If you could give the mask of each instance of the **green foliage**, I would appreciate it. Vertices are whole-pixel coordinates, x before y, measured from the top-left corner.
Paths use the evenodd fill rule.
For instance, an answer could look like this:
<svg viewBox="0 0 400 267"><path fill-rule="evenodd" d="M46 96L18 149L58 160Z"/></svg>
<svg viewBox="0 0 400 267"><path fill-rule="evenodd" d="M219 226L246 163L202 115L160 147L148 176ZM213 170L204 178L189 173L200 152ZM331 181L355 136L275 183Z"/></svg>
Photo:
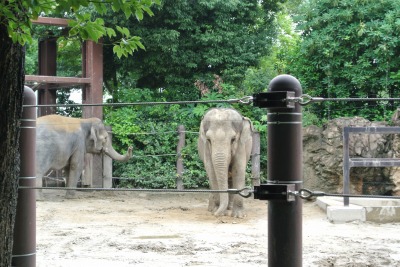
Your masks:
<svg viewBox="0 0 400 267"><path fill-rule="evenodd" d="M92 19L92 14L94 10L98 15L103 15L110 10L116 12L122 11L127 19L134 15L137 20L142 20L145 14L152 16L151 6L160 4L160 0L142 0L127 1L116 0L103 2L103 1L80 0L70 1L64 0L55 2L42 0L36 0L32 1L12 1L0 2L0 18L4 18L0 22L5 24L9 35L13 42L23 44L32 42L32 24L31 19L37 19L39 15L44 16L66 17L67 14L71 20L69 20L69 37L78 37L84 40L92 40L96 42L101 38L106 37L117 37L114 28L105 26L103 19L99 18ZM114 44L114 50L118 57L126 56L139 48L144 48L139 37L131 35L128 29L121 31L119 26L116 26L118 31L121 35L119 40Z"/></svg>
<svg viewBox="0 0 400 267"><path fill-rule="evenodd" d="M300 41L300 35L295 31L292 19L284 8L283 10L276 13L275 19L273 21L273 26L275 27L277 35L272 42L271 48L268 54L263 54L260 58L260 64L256 67L252 67L247 69L244 81L243 82L243 86L249 94L265 91L270 81L279 74L284 74L288 73L288 66L292 63L288 59L291 55L295 54L297 45Z"/></svg>
<svg viewBox="0 0 400 267"><path fill-rule="evenodd" d="M68 107L57 107L56 113L63 116L69 116L77 118L81 118L82 116L82 108L80 107L74 106L70 106ZM69 99L70 95L70 90L64 89L59 89L61 90L57 90L57 104L76 104L75 102Z"/></svg>
<svg viewBox="0 0 400 267"><path fill-rule="evenodd" d="M197 146L198 132L201 119L205 112L212 107L231 107L229 104L223 103L219 104L161 105L118 107L107 107L105 111L105 122L112 126L114 147L119 151L123 151L131 144L134 148L134 157L127 163L114 162L114 176L126 178L120 180L118 186L123 187L158 188L176 188L176 148L178 141L177 129L179 125L184 125L186 133L185 146L182 151L184 166L183 180L185 188L208 187L208 182L203 163L198 157ZM121 89L117 93L119 102L155 102L166 101L165 92L149 89ZM262 147L265 148L266 112L250 106L238 105L232 105L241 113L252 120L256 129L260 131ZM226 84L219 84L219 89L213 88L201 100L210 100L236 98L241 96L241 92L234 86ZM266 167L265 152L262 148L262 168ZM250 178L250 169L246 175Z"/></svg>
<svg viewBox="0 0 400 267"><path fill-rule="evenodd" d="M137 32L142 38L141 40L146 49L138 51L133 55L133 59L118 60L111 52L105 51L105 61L107 65L113 67L105 71L105 81L107 89L112 94L120 84L121 79L136 77L133 82L135 87L156 89L161 88L166 91L165 95L168 100L193 100L199 98L199 94L194 84L198 81L211 85L216 74L226 82L236 86L240 85L247 69L258 64L260 55L266 54L270 48L271 38L275 33L272 21L278 1L269 1L268 10L256 0L245 1L229 0L201 1L175 0L163 0L159 8L154 9L154 16L139 23L132 19L126 22L126 27ZM105 19L106 24L114 24L124 18L113 16ZM112 38L106 42L114 42Z"/></svg>
<svg viewBox="0 0 400 267"><path fill-rule="evenodd" d="M130 178L126 180L121 180L119 186L154 188L176 188L175 182L176 176L176 148L178 141L177 129L180 124L184 124L186 131L198 133L198 126L200 122L201 116L197 116L191 117L191 120L185 120L185 116L188 110L182 109L177 105L156 105L154 106L139 106L115 108L107 108L105 118L106 123L112 125L114 146L119 150L125 150L128 145L133 145L134 149L134 157L127 163L115 163L115 170L114 175L120 177L126 177ZM186 133L186 144L183 154L185 165L185 171L183 175L183 179L185 187L190 188L207 185L207 181L205 173L197 154L197 134ZM164 94L156 90L146 89L131 89L118 92L118 99L122 102L142 102L165 101Z"/></svg>
<svg viewBox="0 0 400 267"><path fill-rule="evenodd" d="M313 0L305 2L299 10L299 14L296 18L296 22L302 34L302 41L297 48L296 52L286 57L287 61L292 63L288 66L291 73L301 81L303 86L303 92L313 96L317 96L329 98L366 97L399 97L399 80L395 74L399 72L400 60L400 52L398 48L400 44L400 8L399 1L347 0L334 1L324 0ZM311 111L321 118L329 119L342 116L361 116L371 120L388 120L388 116L398 106L391 102L381 103L367 102L328 102L320 105L314 104Z"/></svg>

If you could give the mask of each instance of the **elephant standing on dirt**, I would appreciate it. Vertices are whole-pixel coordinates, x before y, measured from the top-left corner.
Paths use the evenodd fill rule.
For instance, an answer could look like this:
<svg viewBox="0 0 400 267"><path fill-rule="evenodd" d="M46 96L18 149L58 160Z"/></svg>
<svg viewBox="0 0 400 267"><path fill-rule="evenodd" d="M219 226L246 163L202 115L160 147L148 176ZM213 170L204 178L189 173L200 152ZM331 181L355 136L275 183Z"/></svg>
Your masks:
<svg viewBox="0 0 400 267"><path fill-rule="evenodd" d="M84 166L84 158L86 153L90 153L97 154L104 153L115 160L124 162L130 159L132 155L132 147L129 147L126 155L121 155L114 150L108 138L108 134L101 120L97 118L80 119L76 118L65 117L57 115L50 115L37 118L36 143L36 180L37 187L42 187L42 177L51 169L59 170L64 168L66 175L66 187L76 187L79 178L82 173ZM72 190L67 190L66 197L73 197L76 192ZM38 200L42 198L41 190L38 190L37 195Z"/></svg>
<svg viewBox="0 0 400 267"><path fill-rule="evenodd" d="M243 117L240 113L233 109L223 108L213 108L206 112L201 122L198 143L198 150L200 158L204 163L210 184L212 190L228 190L228 188L241 189L245 187L245 174L247 162L249 161L252 147L252 135L253 129L251 121L247 118ZM208 210L217 216L226 215L230 215L233 217L243 217L243 198L238 195L234 195L226 193L212 193L210 196Z"/></svg>

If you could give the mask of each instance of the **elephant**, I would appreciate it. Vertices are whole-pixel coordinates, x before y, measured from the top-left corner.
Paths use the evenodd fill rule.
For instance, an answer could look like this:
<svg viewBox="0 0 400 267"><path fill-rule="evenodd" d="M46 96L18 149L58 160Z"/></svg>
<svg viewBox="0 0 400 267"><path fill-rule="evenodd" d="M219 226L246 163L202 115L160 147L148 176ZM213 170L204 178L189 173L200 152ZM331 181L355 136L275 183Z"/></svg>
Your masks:
<svg viewBox="0 0 400 267"><path fill-rule="evenodd" d="M121 155L114 150L108 138L108 134L102 121L98 118L90 118L84 119L74 118L57 115L46 115L38 118L36 122L36 186L41 188L43 176L50 170L53 169L57 170L64 169L66 176L66 187L76 187L79 178L82 173L84 166L84 158L86 153L98 154L103 153L115 160L125 162L131 158L132 154L132 147L129 147L125 155ZM75 194L75 190L67 190L66 197L73 198ZM41 190L37 190L37 200L43 199Z"/></svg>
<svg viewBox="0 0 400 267"><path fill-rule="evenodd" d="M198 142L198 151L200 159L203 161L210 185L211 190L228 190L228 188L241 189L245 187L245 175L247 162L249 161L252 147L252 134L254 130L252 123L249 119L242 116L239 112L232 108L212 108L206 112L201 122L200 126ZM240 218L244 216L243 198L238 195L234 195L226 193L210 193L208 210L216 216L223 216L225 215Z"/></svg>

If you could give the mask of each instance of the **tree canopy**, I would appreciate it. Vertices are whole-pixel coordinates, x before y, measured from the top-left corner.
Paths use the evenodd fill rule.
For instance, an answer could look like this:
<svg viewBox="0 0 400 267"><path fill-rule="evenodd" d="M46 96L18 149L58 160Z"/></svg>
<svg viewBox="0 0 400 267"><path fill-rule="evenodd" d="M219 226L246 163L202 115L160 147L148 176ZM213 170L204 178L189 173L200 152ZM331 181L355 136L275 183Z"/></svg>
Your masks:
<svg viewBox="0 0 400 267"><path fill-rule="evenodd" d="M398 0L385 1L345 0L336 1L324 0L305 1L295 19L302 36L302 41L296 52L289 61L290 71L301 80L305 93L315 96L328 97L399 97L399 81L400 52L398 48L400 44L400 5ZM387 102L376 103L370 102L353 102L349 103L327 103L320 107L315 105L313 110L322 118L333 118L339 116L363 116L368 119L383 120L395 108L393 103Z"/></svg>
<svg viewBox="0 0 400 267"><path fill-rule="evenodd" d="M155 16L140 22L130 20L127 27L141 35L145 50L137 51L132 58L115 61L116 57L109 52L105 54L105 61L108 66L116 66L105 71L106 87L112 91L119 85L121 78L126 77L133 83L132 87L156 89L162 88L171 94L171 98L194 99L199 98L199 93L194 84L198 82L207 86L212 86L214 78L219 77L226 83L240 86L247 69L252 66L257 66L261 56L267 54L271 46L272 40L275 36L274 13L278 8L278 1L265 1L249 0L245 1L229 0L197 1L177 0L164 0L160 6L154 10ZM114 17L104 20L110 24L120 19Z"/></svg>

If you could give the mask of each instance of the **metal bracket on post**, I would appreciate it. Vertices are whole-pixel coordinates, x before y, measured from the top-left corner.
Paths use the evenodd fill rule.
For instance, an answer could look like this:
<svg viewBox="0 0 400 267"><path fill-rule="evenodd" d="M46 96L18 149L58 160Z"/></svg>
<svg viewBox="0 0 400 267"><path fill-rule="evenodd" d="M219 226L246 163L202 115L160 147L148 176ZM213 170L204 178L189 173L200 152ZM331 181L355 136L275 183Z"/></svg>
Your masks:
<svg viewBox="0 0 400 267"><path fill-rule="evenodd" d="M277 201L285 201L290 202L295 201L295 195L290 193L295 191L295 184L262 184L259 186L255 186L254 189L254 199L264 200Z"/></svg>
<svg viewBox="0 0 400 267"><path fill-rule="evenodd" d="M274 91L270 92L266 92L255 94L253 96L253 105L262 108L293 108L295 107L295 103L293 101L289 101L289 99L293 99L295 96L295 92L291 91Z"/></svg>

